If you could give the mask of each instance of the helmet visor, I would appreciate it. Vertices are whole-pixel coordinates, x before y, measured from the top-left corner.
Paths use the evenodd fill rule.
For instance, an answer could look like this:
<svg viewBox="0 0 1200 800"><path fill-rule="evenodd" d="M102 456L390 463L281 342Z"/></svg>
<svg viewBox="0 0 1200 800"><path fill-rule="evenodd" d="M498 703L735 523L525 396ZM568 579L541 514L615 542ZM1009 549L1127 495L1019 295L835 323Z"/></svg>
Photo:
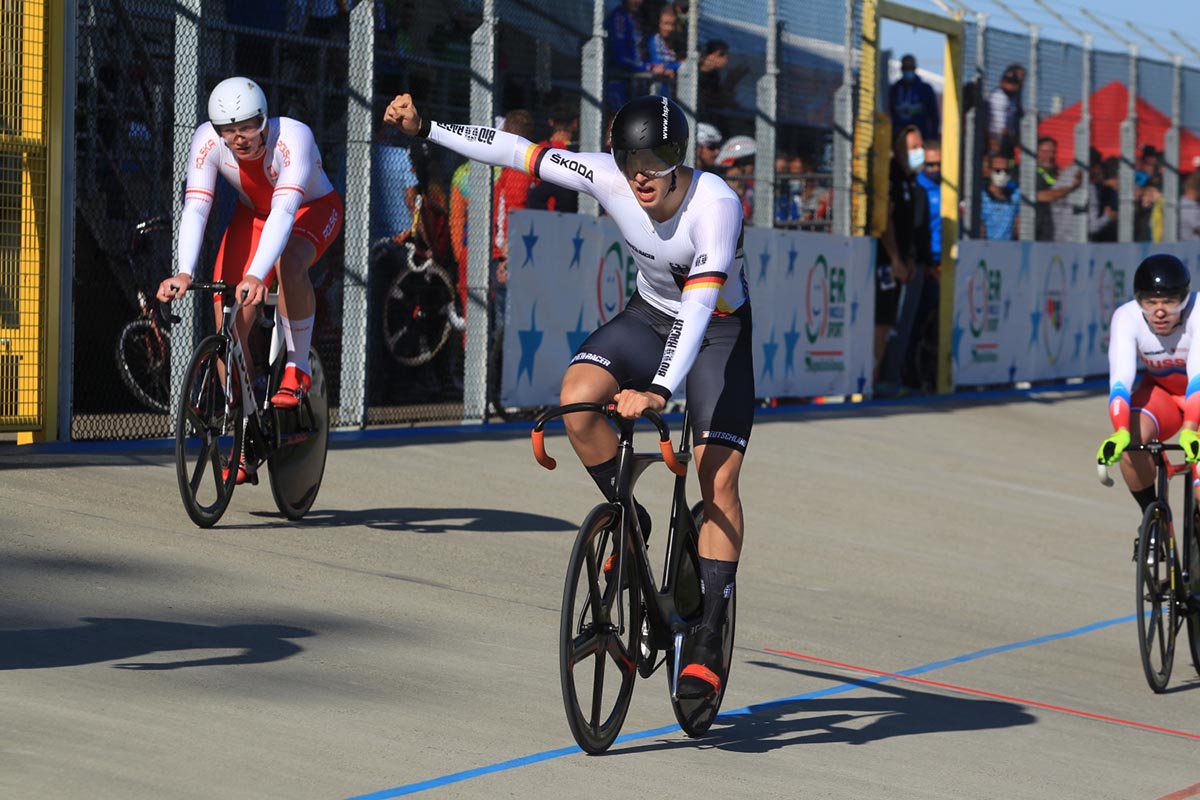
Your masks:
<svg viewBox="0 0 1200 800"><path fill-rule="evenodd" d="M214 128L221 137L227 141L234 141L240 137L250 138L262 132L266 126L267 121L265 115L257 115L246 120L223 124L214 124Z"/></svg>
<svg viewBox="0 0 1200 800"><path fill-rule="evenodd" d="M1153 292L1138 292L1135 296L1143 314L1151 314L1160 309L1164 310L1167 314L1172 315L1180 313L1184 308L1189 298L1189 292L1177 293Z"/></svg>
<svg viewBox="0 0 1200 800"><path fill-rule="evenodd" d="M677 143L666 143L647 149L614 149L613 153L616 163L628 180L635 180L638 174L651 178L664 177L676 169L683 160L683 150Z"/></svg>

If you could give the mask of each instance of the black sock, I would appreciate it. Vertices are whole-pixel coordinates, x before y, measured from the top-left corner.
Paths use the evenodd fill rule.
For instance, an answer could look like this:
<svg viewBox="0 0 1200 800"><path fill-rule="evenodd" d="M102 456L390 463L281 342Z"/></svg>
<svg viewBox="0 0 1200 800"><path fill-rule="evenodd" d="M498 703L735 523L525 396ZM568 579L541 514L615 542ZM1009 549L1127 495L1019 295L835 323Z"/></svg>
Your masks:
<svg viewBox="0 0 1200 800"><path fill-rule="evenodd" d="M617 473L617 457L616 456L598 465L585 467L588 473L596 483L607 500L613 501L616 493L615 484Z"/></svg>
<svg viewBox="0 0 1200 800"><path fill-rule="evenodd" d="M729 598L733 590L738 561L723 561L701 557L699 559L703 607L702 626L715 636L721 633Z"/></svg>
<svg viewBox="0 0 1200 800"><path fill-rule="evenodd" d="M1143 514L1148 506L1157 499L1154 487L1148 487L1143 489L1130 492L1133 496L1140 506Z"/></svg>

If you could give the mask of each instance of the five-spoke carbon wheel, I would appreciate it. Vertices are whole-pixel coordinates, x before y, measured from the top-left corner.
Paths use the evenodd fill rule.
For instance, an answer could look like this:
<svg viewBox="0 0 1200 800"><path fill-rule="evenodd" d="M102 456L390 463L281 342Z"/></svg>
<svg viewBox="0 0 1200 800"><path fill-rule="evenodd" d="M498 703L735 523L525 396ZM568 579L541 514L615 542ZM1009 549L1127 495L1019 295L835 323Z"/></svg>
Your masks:
<svg viewBox="0 0 1200 800"><path fill-rule="evenodd" d="M1169 559L1168 524L1168 510L1163 503L1157 502L1147 507L1139 533L1136 561L1136 579L1138 634L1142 665L1148 684L1157 693L1165 692L1172 670L1178 620L1171 573L1173 559Z"/></svg>
<svg viewBox="0 0 1200 800"><path fill-rule="evenodd" d="M243 414L241 393L235 390L231 401L226 395L223 380L226 343L220 337L210 337L201 343L193 355L186 374L176 415L176 469L179 488L185 510L196 525L209 528L220 519L229 504L235 485L242 450Z"/></svg>
<svg viewBox="0 0 1200 800"><path fill-rule="evenodd" d="M589 514L576 539L568 565L560 622L560 673L564 706L571 731L580 748L591 754L603 753L615 740L627 714L637 674L638 641L641 627L639 594L632 561L634 554L626 547L625 558L615 558L607 573L603 567L627 539L619 530L620 513L608 504L598 506Z"/></svg>

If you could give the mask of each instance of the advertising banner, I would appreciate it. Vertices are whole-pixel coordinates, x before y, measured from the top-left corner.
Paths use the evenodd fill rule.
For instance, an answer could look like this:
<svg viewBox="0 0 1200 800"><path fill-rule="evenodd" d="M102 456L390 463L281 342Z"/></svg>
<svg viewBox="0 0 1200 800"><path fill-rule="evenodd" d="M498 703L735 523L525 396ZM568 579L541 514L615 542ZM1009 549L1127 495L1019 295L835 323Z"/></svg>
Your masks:
<svg viewBox="0 0 1200 800"><path fill-rule="evenodd" d="M746 229L743 242L754 324L756 397L806 397L871 391L874 302L874 241L818 233ZM501 401L509 406L556 404L561 378L571 358L588 334L622 310L636 287L636 268L627 245L611 219L522 209L510 215L509 273L503 344Z"/></svg>

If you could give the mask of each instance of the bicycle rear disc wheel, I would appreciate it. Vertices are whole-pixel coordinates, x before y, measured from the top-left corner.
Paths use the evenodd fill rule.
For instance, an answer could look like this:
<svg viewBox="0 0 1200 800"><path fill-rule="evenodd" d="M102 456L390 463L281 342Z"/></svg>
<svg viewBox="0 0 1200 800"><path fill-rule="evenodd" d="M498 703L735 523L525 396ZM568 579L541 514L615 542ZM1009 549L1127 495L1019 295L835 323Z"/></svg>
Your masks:
<svg viewBox="0 0 1200 800"><path fill-rule="evenodd" d="M1167 510L1162 503L1155 503L1146 509L1139 535L1135 568L1136 574L1138 637L1142 664L1146 680L1154 692L1160 693L1166 690L1172 669L1176 634L1178 629L1176 604L1173 593L1168 554Z"/></svg>
<svg viewBox="0 0 1200 800"><path fill-rule="evenodd" d="M220 519L228 506L234 490L242 451L243 427L242 399L236 390L232 402L227 400L222 379L226 341L216 336L202 341L191 359L182 389L176 416L176 467L178 484L184 507L192 521L200 527L211 527Z"/></svg>
<svg viewBox="0 0 1200 800"><path fill-rule="evenodd" d="M722 631L722 678L721 687L715 695L707 698L692 699L671 697L671 705L679 725L687 736L695 738L705 735L718 715L728 684L733 653L736 616L736 587L729 597L726 617ZM688 546L688 558L698 558L698 532L703 519L703 503L697 503L692 509L692 515L695 521L695 536ZM667 656L667 664L674 664L674 654L671 650ZM698 559L693 565L697 580L699 575ZM670 684L672 672L668 670L668 681Z"/></svg>
<svg viewBox="0 0 1200 800"><path fill-rule="evenodd" d="M628 712L637 672L638 642L641 628L639 592L633 572L633 552L627 546L624 559L616 559L607 575L604 570L605 563L628 538L619 529L620 513L610 505L601 505L592 510L578 533L568 566L561 612L559 649L562 695L568 723L575 740L583 750L594 755L605 752L617 736Z"/></svg>
<svg viewBox="0 0 1200 800"><path fill-rule="evenodd" d="M310 351L311 387L306 399L294 410L272 410L279 447L270 456L267 463L272 494L278 510L289 520L299 520L309 511L319 491L326 462L329 422L326 373L315 349ZM277 362L271 390L272 395L282 379L284 359L280 358Z"/></svg>
<svg viewBox="0 0 1200 800"><path fill-rule="evenodd" d="M157 327L151 318L139 317L126 324L121 331L116 348L116 358L122 380L137 400L152 410L165 414L169 412L170 390L170 363L169 332Z"/></svg>
<svg viewBox="0 0 1200 800"><path fill-rule="evenodd" d="M1191 531L1186 537L1182 554L1183 568L1188 574L1189 582L1185 587L1185 600L1186 608L1182 610L1186 615L1186 622L1190 653L1194 667L1200 674L1200 518L1193 518Z"/></svg>
<svg viewBox="0 0 1200 800"><path fill-rule="evenodd" d="M383 337L388 350L395 360L406 366L419 366L432 360L446 343L453 329L449 310L456 301L456 293L448 274L437 264L429 262L421 268L404 268L393 278L383 302Z"/></svg>

